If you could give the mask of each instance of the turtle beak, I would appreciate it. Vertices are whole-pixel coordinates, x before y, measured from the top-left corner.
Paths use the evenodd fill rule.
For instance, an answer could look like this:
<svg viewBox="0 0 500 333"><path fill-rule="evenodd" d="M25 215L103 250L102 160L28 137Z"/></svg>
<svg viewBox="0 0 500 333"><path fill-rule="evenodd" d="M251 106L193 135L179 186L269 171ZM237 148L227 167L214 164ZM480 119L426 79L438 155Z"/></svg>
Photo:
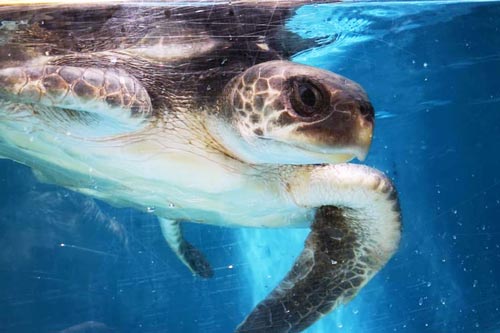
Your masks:
<svg viewBox="0 0 500 333"><path fill-rule="evenodd" d="M364 119L359 122L359 126L357 131L356 140L355 156L358 160L363 161L365 160L369 150L371 143L373 135L373 123Z"/></svg>
<svg viewBox="0 0 500 333"><path fill-rule="evenodd" d="M374 125L373 118L373 107L367 102L364 106L353 107L349 111L340 112L334 111L325 119L314 123L302 124L298 128L298 136L302 141L296 144L312 152L320 153L322 157L318 162L335 163L346 162L355 158L364 161L368 153L372 141Z"/></svg>

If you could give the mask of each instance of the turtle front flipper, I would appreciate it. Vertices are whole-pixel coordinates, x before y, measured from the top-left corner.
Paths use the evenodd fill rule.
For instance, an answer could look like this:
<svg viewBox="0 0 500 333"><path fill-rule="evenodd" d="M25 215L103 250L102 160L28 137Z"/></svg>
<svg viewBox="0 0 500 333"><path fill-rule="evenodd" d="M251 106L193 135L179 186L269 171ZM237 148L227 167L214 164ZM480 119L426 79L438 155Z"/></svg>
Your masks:
<svg viewBox="0 0 500 333"><path fill-rule="evenodd" d="M159 218L159 221L162 233L166 241L170 247L182 262L190 269L193 274L200 276L204 278L209 278L213 276L213 271L210 265L202 253L198 249L188 242L184 238L180 223L179 221Z"/></svg>
<svg viewBox="0 0 500 333"><path fill-rule="evenodd" d="M138 130L152 114L152 107L150 98L146 90L138 80L124 71L111 69L45 65L47 66L23 67L13 67L0 70L0 98L12 102L34 105L37 116L53 118L53 110L57 109L68 114L67 110L85 113L123 132ZM36 109L37 105L44 106Z"/></svg>
<svg viewBox="0 0 500 333"><path fill-rule="evenodd" d="M390 180L381 173L365 166L350 164L335 165L297 168L289 180L290 195L296 203L305 207L318 207L304 249L294 264L293 268L274 290L260 303L237 329L237 333L289 333L302 331L339 305L350 301L369 280L385 265L397 248L400 238L401 218L396 192Z"/></svg>

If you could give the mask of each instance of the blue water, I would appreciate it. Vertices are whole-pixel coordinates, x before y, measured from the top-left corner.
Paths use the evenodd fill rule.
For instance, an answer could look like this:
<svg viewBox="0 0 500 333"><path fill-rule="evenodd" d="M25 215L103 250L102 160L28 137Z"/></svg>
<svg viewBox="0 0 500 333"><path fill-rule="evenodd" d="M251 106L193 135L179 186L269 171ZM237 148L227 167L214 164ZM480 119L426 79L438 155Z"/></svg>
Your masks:
<svg viewBox="0 0 500 333"><path fill-rule="evenodd" d="M311 327L307 333L361 332L500 332L500 2L457 3L447 2L395 2L391 3L355 3L302 7L286 27L304 37L320 39L322 46L297 54L293 60L338 72L361 83L369 94L377 112L376 134L367 164L383 170L393 178L399 190L404 219L404 231L400 250L382 271L364 288L356 299ZM229 229L189 224L186 236L205 252L215 268L215 277L209 281L193 277L166 247L153 216L127 209L118 209L57 187L38 183L27 168L6 160L0 160L0 332L55 332L79 323L94 321L101 331L132 332L229 333L284 275L301 249L308 230Z"/></svg>

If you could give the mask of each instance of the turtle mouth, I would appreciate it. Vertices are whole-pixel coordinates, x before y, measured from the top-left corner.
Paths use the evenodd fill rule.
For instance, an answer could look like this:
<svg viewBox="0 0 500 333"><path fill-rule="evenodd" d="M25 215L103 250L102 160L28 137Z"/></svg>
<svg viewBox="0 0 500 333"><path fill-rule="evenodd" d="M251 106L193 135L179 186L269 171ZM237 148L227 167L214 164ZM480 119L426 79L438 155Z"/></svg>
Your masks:
<svg viewBox="0 0 500 333"><path fill-rule="evenodd" d="M306 156L318 161L317 163L332 163L332 164L348 162L356 158L360 161L364 161L368 153L369 145L365 146L360 146L327 148L323 148L319 147L300 144L288 144L293 146L294 148L299 150Z"/></svg>
<svg viewBox="0 0 500 333"><path fill-rule="evenodd" d="M285 141L274 138L259 136L259 140L278 142L282 149L282 151L293 151L293 158L287 161L285 157L280 163L289 164L319 164L323 163L330 164L335 164L348 162L356 158L361 161L364 161L368 153L370 143L363 145L335 147L323 147L302 142Z"/></svg>
<svg viewBox="0 0 500 333"><path fill-rule="evenodd" d="M356 158L360 161L364 161L370 149L372 138L373 126L362 126L346 135L338 135L338 137L331 140L325 139L325 135L328 139L331 134L322 135L316 131L309 131L315 135L310 135L309 133L292 131L285 135L259 136L259 139L276 141L285 149L282 150L291 152L297 159L297 163L292 164L301 164L304 160L308 163L327 163L334 164L347 162Z"/></svg>

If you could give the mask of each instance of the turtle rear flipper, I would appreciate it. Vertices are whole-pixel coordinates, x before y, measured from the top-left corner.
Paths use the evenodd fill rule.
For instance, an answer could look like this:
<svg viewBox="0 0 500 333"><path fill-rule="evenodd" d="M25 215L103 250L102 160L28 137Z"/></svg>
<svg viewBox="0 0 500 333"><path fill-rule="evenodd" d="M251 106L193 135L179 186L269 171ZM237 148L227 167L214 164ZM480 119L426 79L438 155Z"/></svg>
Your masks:
<svg viewBox="0 0 500 333"><path fill-rule="evenodd" d="M47 66L23 67L13 67L0 70L0 99L34 106L33 113L41 117L54 119L54 112L61 111L71 118L71 114L76 112L75 119L83 119L82 115L86 114L118 132L127 132L139 129L152 114L152 107L150 98L146 90L136 78L121 70L97 68L86 68L67 66Z"/></svg>
<svg viewBox="0 0 500 333"><path fill-rule="evenodd" d="M198 249L188 242L185 239L182 232L181 226L179 221L159 218L159 221L163 236L170 247L182 262L190 269L193 274L198 275L204 278L209 278L213 276L213 271L210 265L202 253Z"/></svg>

